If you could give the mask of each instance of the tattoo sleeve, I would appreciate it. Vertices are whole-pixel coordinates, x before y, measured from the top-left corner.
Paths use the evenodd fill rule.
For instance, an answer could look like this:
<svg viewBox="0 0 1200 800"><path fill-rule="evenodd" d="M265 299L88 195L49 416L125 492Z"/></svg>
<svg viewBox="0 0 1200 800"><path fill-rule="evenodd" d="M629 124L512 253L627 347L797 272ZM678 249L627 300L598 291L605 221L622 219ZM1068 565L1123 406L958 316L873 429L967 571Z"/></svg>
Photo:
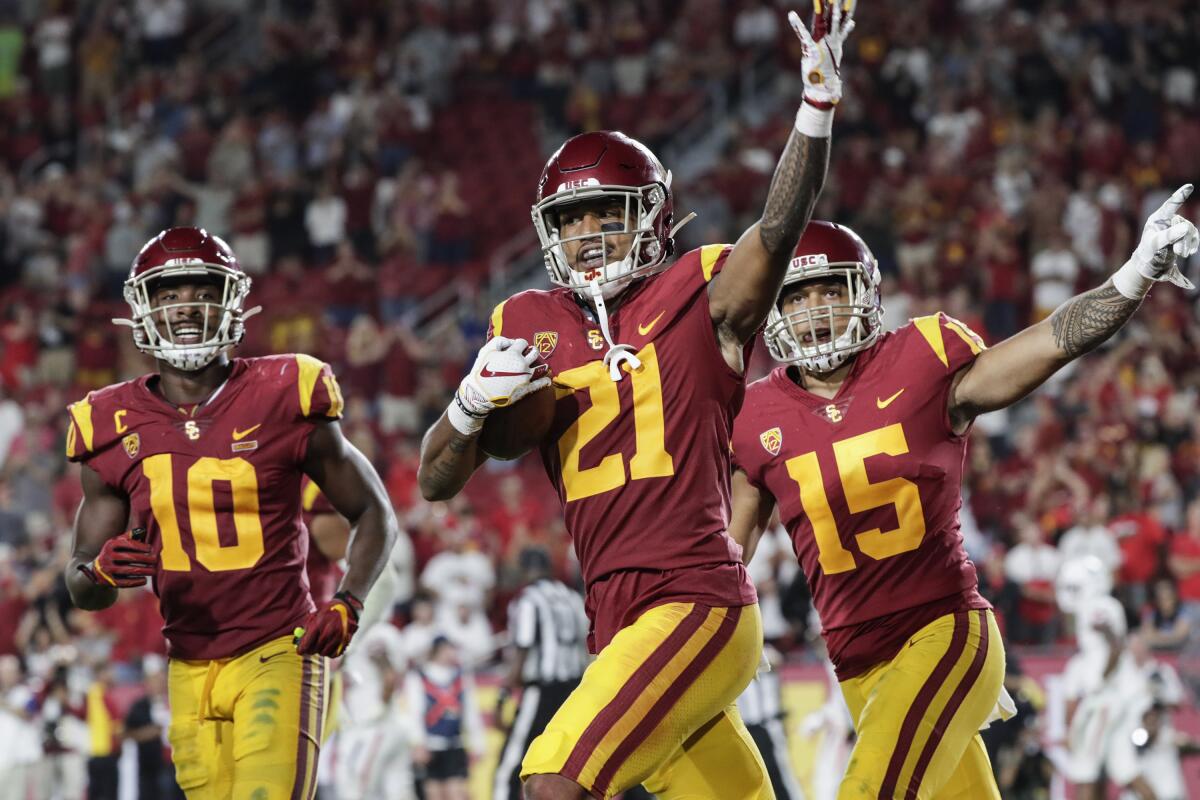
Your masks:
<svg viewBox="0 0 1200 800"><path fill-rule="evenodd" d="M795 247L811 215L813 207L823 185L829 161L830 138L812 138L793 130L773 176L760 225L760 235L763 245L768 252L775 253Z"/></svg>
<svg viewBox="0 0 1200 800"><path fill-rule="evenodd" d="M1094 349L1113 335L1129 318L1141 304L1141 300L1131 300L1120 294L1110 280L1101 286L1072 298L1053 312L1050 319L1051 327L1056 344L1069 358L1075 358Z"/></svg>

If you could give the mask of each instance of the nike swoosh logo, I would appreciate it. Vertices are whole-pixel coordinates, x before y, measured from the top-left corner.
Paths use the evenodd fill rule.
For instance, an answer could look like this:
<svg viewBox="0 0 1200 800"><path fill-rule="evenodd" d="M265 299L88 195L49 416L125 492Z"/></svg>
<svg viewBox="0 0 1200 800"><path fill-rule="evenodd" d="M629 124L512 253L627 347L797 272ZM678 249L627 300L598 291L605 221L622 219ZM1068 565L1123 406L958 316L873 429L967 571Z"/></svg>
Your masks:
<svg viewBox="0 0 1200 800"><path fill-rule="evenodd" d="M273 653L269 655L260 655L259 659L260 663L265 663L274 658L281 655L285 654L288 650L284 650Z"/></svg>
<svg viewBox="0 0 1200 800"><path fill-rule="evenodd" d="M256 425L243 431L240 431L235 428L232 434L233 441L239 441L260 428L262 423Z"/></svg>
<svg viewBox="0 0 1200 800"><path fill-rule="evenodd" d="M877 397L876 404L877 402L877 408L881 410L886 408L906 390L903 388L885 400L882 400Z"/></svg>
<svg viewBox="0 0 1200 800"><path fill-rule="evenodd" d="M485 366L480 371L480 376L485 378L496 377L516 377L528 374L524 372L497 372L491 370Z"/></svg>
<svg viewBox="0 0 1200 800"><path fill-rule="evenodd" d="M639 324L638 329L638 333L644 336L650 333L650 332L656 324L662 317L665 313L665 309L646 325Z"/></svg>

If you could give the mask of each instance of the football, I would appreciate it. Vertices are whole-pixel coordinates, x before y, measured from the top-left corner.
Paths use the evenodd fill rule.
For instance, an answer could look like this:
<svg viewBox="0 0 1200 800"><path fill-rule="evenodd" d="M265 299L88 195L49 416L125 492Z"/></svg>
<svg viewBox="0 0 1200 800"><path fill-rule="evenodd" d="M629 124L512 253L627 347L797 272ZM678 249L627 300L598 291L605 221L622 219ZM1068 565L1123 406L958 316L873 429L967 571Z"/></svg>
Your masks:
<svg viewBox="0 0 1200 800"><path fill-rule="evenodd" d="M556 397L553 385L549 385L514 404L496 409L487 416L480 438L480 446L490 457L502 460L512 460L518 458L538 446L550 430L555 413Z"/></svg>

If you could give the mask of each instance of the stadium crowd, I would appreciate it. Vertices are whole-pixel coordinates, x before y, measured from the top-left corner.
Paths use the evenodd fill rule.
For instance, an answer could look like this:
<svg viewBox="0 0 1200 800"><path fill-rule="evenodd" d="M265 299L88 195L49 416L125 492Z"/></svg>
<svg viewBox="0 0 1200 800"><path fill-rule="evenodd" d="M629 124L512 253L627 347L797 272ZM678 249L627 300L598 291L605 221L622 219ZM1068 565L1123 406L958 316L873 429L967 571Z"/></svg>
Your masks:
<svg viewBox="0 0 1200 800"><path fill-rule="evenodd" d="M120 285L140 244L164 226L194 224L226 237L255 281L250 303L262 305L240 353L308 352L333 364L348 399L345 430L382 473L413 550L395 620L429 643L436 629L461 644L463 658L480 667L493 663L521 549L544 547L562 578L574 580L573 561L552 495L537 463L496 464L450 505L421 502L415 480L418 436L438 416L486 327L490 256L524 230L541 160L562 134L599 127L620 128L655 147L681 153L680 130L723 108L721 150L677 186L676 208L701 214L682 234L686 247L727 239L753 219L788 131L800 84L798 43L782 22L791 3L762 0L624 0L605 6L568 0L366 3L283 0L256 14L178 0L27 3L0 2L0 279L0 682L7 725L43 730L46 755L5 752L3 758L48 764L69 750L105 754L106 687L144 681L155 696L163 647L153 595L134 591L101 615L72 610L61 577L79 493L78 468L62 459L66 404L88 390L148 370L127 333L108 321L125 314ZM1141 221L1176 185L1200 177L1199 6L1190 0L1132 3L1086 0L915 0L861 13L846 98L838 113L833 162L817 216L847 223L864 235L881 264L888 326L943 309L995 342L1045 315L1079 289L1097 284L1127 257ZM967 544L1012 644L1055 646L1071 637L1054 603L1053 582L1064 560L1093 553L1116 573L1116 594L1152 649L1187 654L1200 638L1200 373L1194 356L1200 336L1193 296L1161 290L1114 342L1014 409L980 418L972 434L962 522ZM780 611L774 642L794 659L804 658L811 635L806 596L783 551L766 572ZM434 341L422 336L421 302L449 284L459 292L458 323ZM745 81L746 73L770 76L764 88ZM59 719L91 720L81 733ZM754 372L770 366L760 346Z"/></svg>

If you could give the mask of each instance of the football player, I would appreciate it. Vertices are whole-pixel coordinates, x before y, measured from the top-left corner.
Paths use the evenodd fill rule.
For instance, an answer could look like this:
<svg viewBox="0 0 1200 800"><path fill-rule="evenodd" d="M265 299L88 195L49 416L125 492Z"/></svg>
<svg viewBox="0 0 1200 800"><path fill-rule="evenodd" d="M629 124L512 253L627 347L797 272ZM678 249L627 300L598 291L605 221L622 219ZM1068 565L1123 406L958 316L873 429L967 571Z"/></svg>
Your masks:
<svg viewBox="0 0 1200 800"><path fill-rule="evenodd" d="M1189 184L1175 193L1149 218L1136 251L1109 281L1066 302L1049 317L989 350L964 324L941 313L916 319L895 332L882 331L878 267L868 248L851 229L816 220L807 227L764 332L771 354L786 364L750 386L733 437L735 473L731 534L750 553L776 504L812 590L826 642L859 735L838 797L1000 797L978 731L1002 697L1003 648L989 604L979 594L976 570L964 551L958 518L963 463L968 432L976 415L1015 403L1073 359L1099 346L1126 322L1154 283L1165 280L1190 286L1175 265L1176 256L1189 257L1200 245L1196 227L1176 213L1193 188Z"/></svg>
<svg viewBox="0 0 1200 800"><path fill-rule="evenodd" d="M71 407L66 456L89 467L81 471L84 496L74 525L74 552L65 575L74 604L89 611L111 606L121 588L143 586L149 577L160 602L169 652L170 738L178 783L190 800L237 797L280 798L313 797L320 735L327 710L329 659L341 654L355 632L362 602L383 568L396 535L396 522L378 474L340 432L343 397L328 365L300 354L231 360L226 352L242 339L250 281L226 243L200 228L169 228L149 241L135 259L123 293L133 312L129 321L138 348L156 358L158 372L92 392ZM309 539L301 521L301 475L310 476L352 525L346 571L334 596L314 605L304 571Z"/></svg>
<svg viewBox="0 0 1200 800"><path fill-rule="evenodd" d="M554 420L538 448L548 476L557 490L586 584L586 609L592 624L589 645L599 655L522 760L526 798L609 798L641 783L660 797L756 798L772 796L761 758L738 715L735 700L756 672L762 647L761 617L737 547L727 534L732 419L743 397L745 354L773 302L826 174L834 106L842 95L839 68L844 40L854 26L850 5L824 9L810 34L794 13L788 16L804 46L804 100L772 181L762 217L732 246L713 244L673 259L675 223L670 174L644 145L618 132L591 132L571 138L549 159L539 183L532 218L555 290L516 294L493 310L488 339L446 412L425 436L418 482L428 500L455 495L487 456L477 442L489 412L548 385L535 362L550 366L557 400Z"/></svg>

